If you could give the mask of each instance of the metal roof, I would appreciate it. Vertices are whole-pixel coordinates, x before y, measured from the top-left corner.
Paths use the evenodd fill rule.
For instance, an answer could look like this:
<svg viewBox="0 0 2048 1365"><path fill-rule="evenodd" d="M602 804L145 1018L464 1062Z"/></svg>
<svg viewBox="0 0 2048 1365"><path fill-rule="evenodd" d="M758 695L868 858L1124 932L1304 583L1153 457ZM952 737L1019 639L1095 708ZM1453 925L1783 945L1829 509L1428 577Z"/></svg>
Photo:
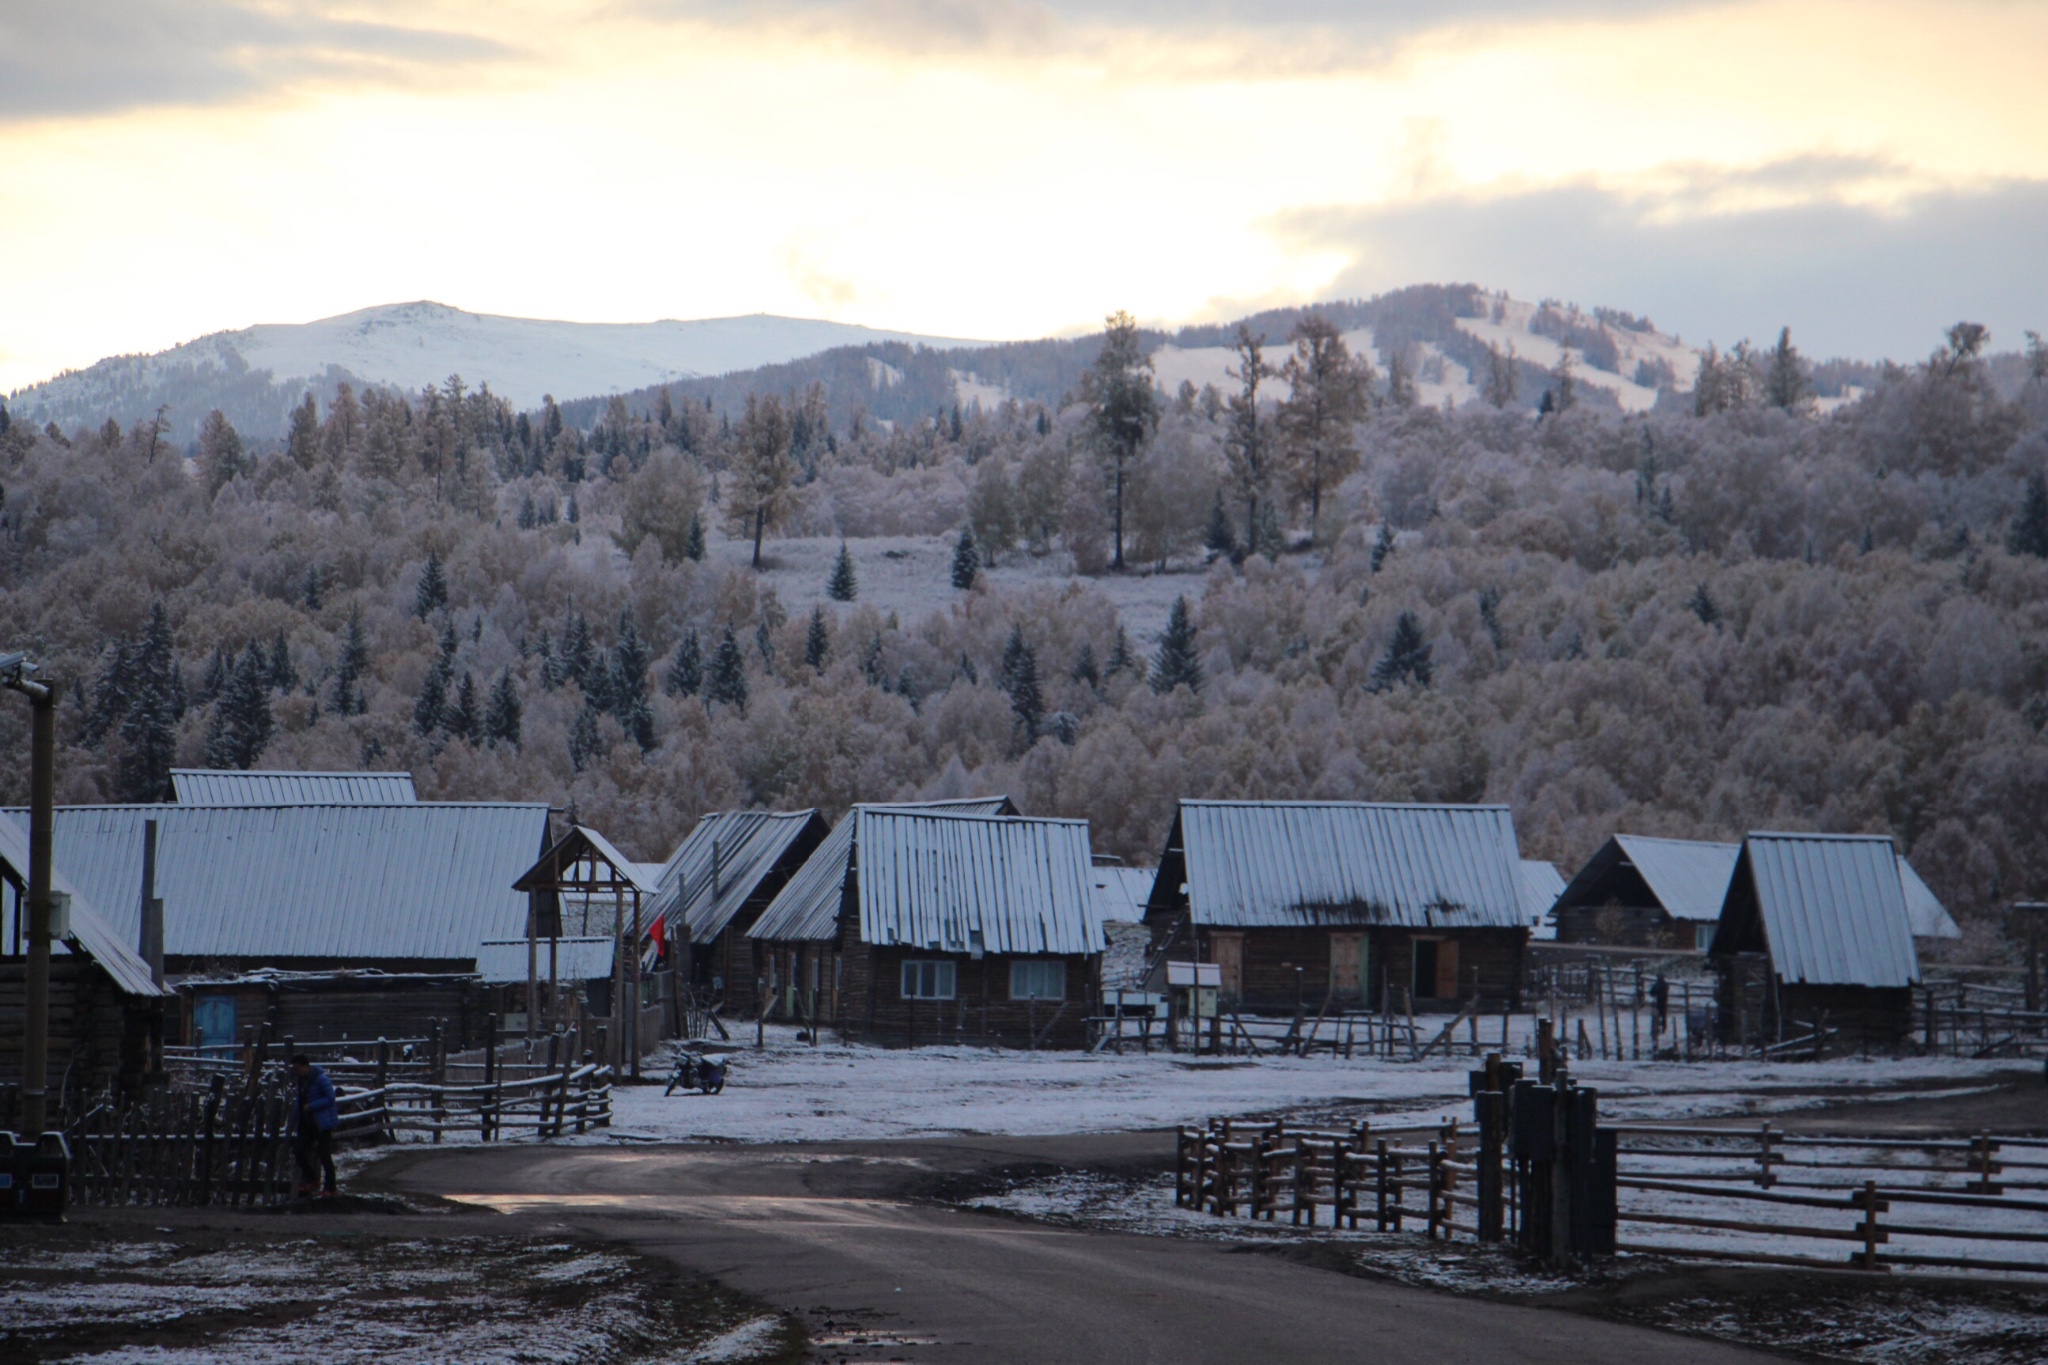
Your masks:
<svg viewBox="0 0 2048 1365"><path fill-rule="evenodd" d="M537 946L538 979L542 981L576 982L609 979L614 969L614 940L609 936L539 939ZM487 984L524 984L528 979L528 942L522 938L484 940L478 947L477 972ZM551 974L551 948L554 956Z"/></svg>
<svg viewBox="0 0 2048 1365"><path fill-rule="evenodd" d="M706 814L660 870L659 888L653 901L653 918L666 920L675 915L686 928L689 942L706 944L723 932L760 887L793 853L797 856L820 843L829 832L821 816L809 809L795 812L729 811Z"/></svg>
<svg viewBox="0 0 2048 1365"><path fill-rule="evenodd" d="M528 899L510 886L546 842L547 807L543 804L433 803L363 806L184 807L173 805L63 807L55 814L56 861L103 914L122 943L138 937L143 821L159 821L157 889L165 904L165 953L172 956L206 958L474 959L481 940L525 935ZM7 812L25 830L26 813Z"/></svg>
<svg viewBox="0 0 2048 1365"><path fill-rule="evenodd" d="M1712 922L1718 920L1740 849L1738 844L1617 834L1613 841L1640 874L1667 913L1679 920Z"/></svg>
<svg viewBox="0 0 2048 1365"><path fill-rule="evenodd" d="M1180 804L1160 878L1171 876L1173 857L1183 858L1189 910L1197 924L1231 927L1374 925L1456 928L1525 928L1523 875L1511 814L1505 806L1184 801Z"/></svg>
<svg viewBox="0 0 2048 1365"><path fill-rule="evenodd" d="M114 931L87 896L65 877L61 865L52 867L51 889L70 895L71 939L52 947L58 951L80 951L100 965L125 994L147 997L167 996L173 992L156 984L146 960ZM0 859L13 869L23 890L22 912L26 913L26 891L30 854L26 825L0 818ZM135 904L136 939L139 943L140 883L139 870L132 898Z"/></svg>
<svg viewBox="0 0 2048 1365"><path fill-rule="evenodd" d="M1961 937L1961 929L1936 896L1902 854L1899 859L1899 868L1911 931L1915 938L1957 939Z"/></svg>
<svg viewBox="0 0 2048 1365"><path fill-rule="evenodd" d="M851 866L858 812L864 809L914 810L937 815L1014 816L1017 810L1007 797L987 797L922 803L900 803L853 807L778 893L747 933L749 938L780 941L830 941L838 936L838 922L847 875Z"/></svg>
<svg viewBox="0 0 2048 1365"><path fill-rule="evenodd" d="M1547 861L1525 859L1520 862L1522 881L1524 922L1531 927L1533 937L1555 938L1555 927L1547 922L1550 911L1565 888L1565 880L1555 865Z"/></svg>
<svg viewBox="0 0 2048 1365"><path fill-rule="evenodd" d="M1107 941L1092 881L1088 824L1084 821L969 816L863 807L857 811L855 871L862 941L875 945L902 944L935 951L1017 954L1100 954Z"/></svg>
<svg viewBox="0 0 2048 1365"><path fill-rule="evenodd" d="M388 804L411 803L418 800L412 775L408 772L317 772L172 769L174 798L179 805L208 806Z"/></svg>
<svg viewBox="0 0 2048 1365"><path fill-rule="evenodd" d="M1751 833L1742 845L1736 879L1728 895L1732 906L1746 890L1741 881L1746 869L1776 975L1787 983L1898 988L1917 983L1920 974L1896 851L1888 836ZM1718 952L1732 925L1725 915L1714 945Z"/></svg>
<svg viewBox="0 0 2048 1365"><path fill-rule="evenodd" d="M1097 896L1099 911L1105 921L1133 922L1141 921L1156 877L1156 870L1114 865L1097 865L1092 869L1091 878Z"/></svg>

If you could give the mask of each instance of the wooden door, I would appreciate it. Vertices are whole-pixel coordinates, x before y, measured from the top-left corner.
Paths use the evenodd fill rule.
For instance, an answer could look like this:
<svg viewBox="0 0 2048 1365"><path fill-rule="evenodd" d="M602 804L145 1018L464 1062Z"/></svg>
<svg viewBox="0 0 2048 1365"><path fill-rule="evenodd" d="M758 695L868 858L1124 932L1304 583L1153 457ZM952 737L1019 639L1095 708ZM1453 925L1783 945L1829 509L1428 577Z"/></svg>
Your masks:
<svg viewBox="0 0 2048 1365"><path fill-rule="evenodd" d="M1211 957L1220 970L1220 995L1233 1000L1242 998L1243 956L1243 937L1241 933L1213 933L1209 936Z"/></svg>
<svg viewBox="0 0 2048 1365"><path fill-rule="evenodd" d="M1330 987L1333 998L1339 1001L1355 1001L1364 997L1365 963L1364 935L1360 934L1332 934L1330 940Z"/></svg>
<svg viewBox="0 0 2048 1365"><path fill-rule="evenodd" d="M1454 940L1444 940L1437 943L1434 996L1439 999L1456 1000L1460 998L1459 959L1458 943Z"/></svg>

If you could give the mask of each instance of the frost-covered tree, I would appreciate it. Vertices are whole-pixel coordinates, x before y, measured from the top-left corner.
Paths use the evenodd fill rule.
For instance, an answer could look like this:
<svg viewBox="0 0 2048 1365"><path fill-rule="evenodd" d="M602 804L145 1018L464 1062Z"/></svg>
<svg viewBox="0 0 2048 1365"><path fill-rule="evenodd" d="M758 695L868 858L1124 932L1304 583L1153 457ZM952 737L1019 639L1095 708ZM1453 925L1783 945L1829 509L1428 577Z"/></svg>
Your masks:
<svg viewBox="0 0 2048 1365"><path fill-rule="evenodd" d="M696 696L704 684L703 663L699 633L693 628L685 631L677 646L664 679L664 693L672 697Z"/></svg>
<svg viewBox="0 0 2048 1365"><path fill-rule="evenodd" d="M1291 484L1297 497L1307 501L1311 532L1321 524L1324 494L1356 469L1360 456L1354 428L1368 413L1371 377L1369 368L1351 354L1336 326L1320 313L1310 313L1295 326L1293 352L1283 370L1292 392L1278 407L1277 420Z"/></svg>
<svg viewBox="0 0 2048 1365"><path fill-rule="evenodd" d="M292 410L287 430L286 451L290 459L302 469L310 470L321 456L321 429L316 400L309 391L301 403Z"/></svg>
<svg viewBox="0 0 2048 1365"><path fill-rule="evenodd" d="M728 624L724 629L711 660L704 692L706 703L730 705L744 713L749 695L743 661L732 626Z"/></svg>
<svg viewBox="0 0 2048 1365"><path fill-rule="evenodd" d="M1369 690L1378 693L1406 684L1426 689L1431 684L1433 675L1432 648L1424 638L1418 620L1412 612L1404 610L1398 616L1385 652L1371 670Z"/></svg>
<svg viewBox="0 0 2048 1365"><path fill-rule="evenodd" d="M814 671L822 674L829 655L830 639L824 612L821 606L815 606L807 628L804 655L805 664Z"/></svg>
<svg viewBox="0 0 2048 1365"><path fill-rule="evenodd" d="M1193 624L1185 596L1177 596L1170 610L1168 622L1155 655L1149 682L1152 691L1163 695L1172 692L1176 687L1185 686L1191 691L1199 691L1203 683L1202 669L1195 645L1197 629Z"/></svg>
<svg viewBox="0 0 2048 1365"><path fill-rule="evenodd" d="M208 767L227 769L249 769L261 757L276 732L270 701L268 683L269 662L260 646L252 642L242 654L214 706L205 737L204 754Z"/></svg>
<svg viewBox="0 0 2048 1365"><path fill-rule="evenodd" d="M1244 508L1247 546L1255 550L1259 531L1260 508L1269 495L1274 479L1274 458L1269 437L1269 420L1261 411L1260 386L1278 372L1264 359L1263 336L1255 335L1247 325L1239 323L1233 344L1234 362L1225 372L1238 381L1238 390L1228 398L1225 451L1233 483Z"/></svg>
<svg viewBox="0 0 2048 1365"><path fill-rule="evenodd" d="M2007 542L2008 552L2048 558L2048 477L2037 471L2027 477L2022 504L2009 529Z"/></svg>
<svg viewBox="0 0 2048 1365"><path fill-rule="evenodd" d="M514 749L521 748L524 710L517 686L509 669L502 671L491 691L483 722L483 737L489 745L505 744Z"/></svg>
<svg viewBox="0 0 2048 1365"><path fill-rule="evenodd" d="M1126 485L1131 464L1159 421L1160 409L1152 362L1136 323L1128 312L1120 311L1107 317L1101 348L1082 381L1082 400L1088 405L1090 431L1108 467L1113 549L1111 568L1120 570L1125 567L1124 541Z"/></svg>
<svg viewBox="0 0 2048 1365"><path fill-rule="evenodd" d="M446 606L448 601L448 586L444 569L438 553L431 550L418 577L414 600L414 615L423 620L439 609Z"/></svg>
<svg viewBox="0 0 2048 1365"><path fill-rule="evenodd" d="M240 435L221 410L213 409L206 418L199 433L199 462L210 494L216 494L232 480L252 471L252 463L247 456Z"/></svg>
<svg viewBox="0 0 2048 1365"><path fill-rule="evenodd" d="M963 527L956 541L950 574L951 583L955 589L964 590L972 588L980 570L981 561L971 527Z"/></svg>
<svg viewBox="0 0 2048 1365"><path fill-rule="evenodd" d="M730 480L724 500L729 533L752 539L752 567L760 569L763 538L768 531L780 529L792 507L796 469L791 452L792 433L790 417L781 399L773 393L765 395L748 394L744 417L735 434Z"/></svg>
<svg viewBox="0 0 2048 1365"><path fill-rule="evenodd" d="M1014 626L1003 651L1001 680L1003 689L1009 697L1024 747L1028 747L1039 735L1045 711L1041 680L1035 652L1023 635L1021 626Z"/></svg>
<svg viewBox="0 0 2048 1365"><path fill-rule="evenodd" d="M1789 327L1783 327L1776 345L1766 354L1763 384L1763 399L1766 404L1792 413L1802 413L1811 409L1813 397L1810 368L1790 340Z"/></svg>
<svg viewBox="0 0 2048 1365"><path fill-rule="evenodd" d="M846 542L843 538L827 587L827 594L830 599L842 603L855 601L858 591L858 585L855 567Z"/></svg>

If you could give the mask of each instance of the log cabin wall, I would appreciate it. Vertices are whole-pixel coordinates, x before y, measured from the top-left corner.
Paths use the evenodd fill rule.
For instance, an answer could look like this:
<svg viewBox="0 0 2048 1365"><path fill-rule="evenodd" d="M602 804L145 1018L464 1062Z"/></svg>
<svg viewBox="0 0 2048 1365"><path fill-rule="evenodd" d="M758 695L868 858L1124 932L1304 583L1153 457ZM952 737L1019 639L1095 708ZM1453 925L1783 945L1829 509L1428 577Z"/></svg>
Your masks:
<svg viewBox="0 0 2048 1365"><path fill-rule="evenodd" d="M126 996L92 960L72 954L52 957L50 970L48 1079L52 1095L86 1096L109 1084L126 1093L138 1086L149 1066L152 1030L160 1026L161 1011L159 1001ZM26 1014L26 961L16 958L0 961L0 1084L20 1085Z"/></svg>

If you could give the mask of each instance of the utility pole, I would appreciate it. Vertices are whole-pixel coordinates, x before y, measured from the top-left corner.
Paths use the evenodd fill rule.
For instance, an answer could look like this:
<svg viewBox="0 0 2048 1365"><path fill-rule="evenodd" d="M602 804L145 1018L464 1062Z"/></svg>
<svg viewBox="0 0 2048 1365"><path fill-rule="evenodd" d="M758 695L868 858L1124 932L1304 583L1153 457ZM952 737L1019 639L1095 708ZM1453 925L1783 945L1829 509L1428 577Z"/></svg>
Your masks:
<svg viewBox="0 0 2048 1365"><path fill-rule="evenodd" d="M23 1131L30 1136L41 1134L47 1123L48 1030L52 903L51 896L54 807L55 688L27 677L36 667L22 652L0 656L0 685L29 697L32 707L31 801L28 925L21 1115Z"/></svg>

